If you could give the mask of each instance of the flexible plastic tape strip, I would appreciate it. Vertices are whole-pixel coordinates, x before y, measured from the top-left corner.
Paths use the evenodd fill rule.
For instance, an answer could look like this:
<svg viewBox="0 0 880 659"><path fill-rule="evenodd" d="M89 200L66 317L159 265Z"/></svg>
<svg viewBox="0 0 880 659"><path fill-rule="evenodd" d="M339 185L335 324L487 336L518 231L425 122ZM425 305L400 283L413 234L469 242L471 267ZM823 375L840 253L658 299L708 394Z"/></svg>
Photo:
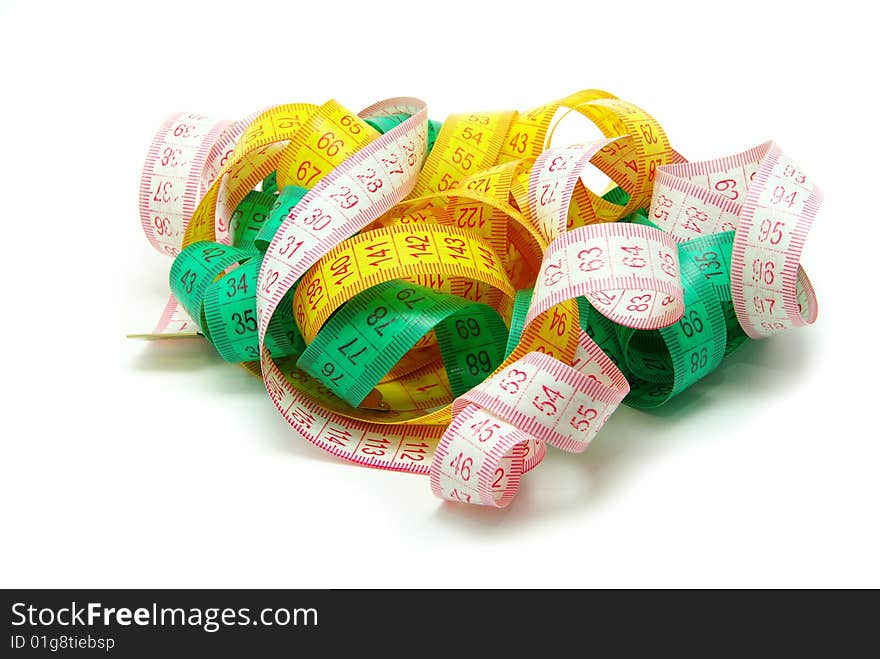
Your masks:
<svg viewBox="0 0 880 659"><path fill-rule="evenodd" d="M233 123L180 113L165 122L149 151L141 186L141 222L156 249L177 256L170 276L173 296L152 336L191 336L197 329L229 360L239 360L263 382L278 411L298 433L326 451L363 465L430 474L432 490L445 499L498 507L511 502L523 473L539 465L549 445L571 453L584 450L621 401L644 408L662 403L702 378L749 337L768 335L815 319L815 295L798 263L803 240L822 197L812 181L772 143L717 162L689 163L671 147L659 123L641 108L599 90L586 90L525 112L480 112L451 115L442 125L428 120L425 105L416 99L389 99L355 114L335 102L278 106ZM551 146L558 117L576 112L594 122L606 138L583 146ZM616 185L600 196L582 182L589 167L597 167Z"/></svg>
<svg viewBox="0 0 880 659"><path fill-rule="evenodd" d="M453 396L461 395L477 384L500 364L506 355L507 328L497 311L486 305L473 303L456 296L439 294L430 289L398 281L392 281L371 287L352 298L318 334L298 361L298 366L325 383L344 400L356 407L423 335L436 327L438 338Z"/></svg>

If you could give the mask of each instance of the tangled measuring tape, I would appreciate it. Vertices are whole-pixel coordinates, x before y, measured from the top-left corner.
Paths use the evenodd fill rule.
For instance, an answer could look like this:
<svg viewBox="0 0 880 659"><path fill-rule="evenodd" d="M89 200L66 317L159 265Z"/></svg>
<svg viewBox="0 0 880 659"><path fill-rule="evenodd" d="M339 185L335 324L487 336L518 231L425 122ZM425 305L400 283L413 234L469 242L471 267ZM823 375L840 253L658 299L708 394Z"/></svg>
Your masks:
<svg viewBox="0 0 880 659"><path fill-rule="evenodd" d="M542 462L548 445L567 452L583 452L621 402L640 407L659 406L712 371L744 342L815 321L816 295L799 262L805 238L822 200L814 182L772 142L717 161L689 163L672 148L660 124L645 111L604 91L586 90L528 111L479 112L450 115L442 124L428 119L424 102L409 98L389 99L355 113L335 102L276 106L239 121L215 121L198 114L175 114L162 125L149 150L141 181L140 208L142 228L155 249L175 257L169 280L173 296L150 338L204 336L227 361L240 362L261 379L278 411L301 436L334 455L367 466L429 474L433 493L448 500L501 507L513 500L522 475ZM605 136L601 141L560 147L551 144L556 127L571 112L591 120ZM611 181L603 194L589 189L584 179L595 168Z"/></svg>

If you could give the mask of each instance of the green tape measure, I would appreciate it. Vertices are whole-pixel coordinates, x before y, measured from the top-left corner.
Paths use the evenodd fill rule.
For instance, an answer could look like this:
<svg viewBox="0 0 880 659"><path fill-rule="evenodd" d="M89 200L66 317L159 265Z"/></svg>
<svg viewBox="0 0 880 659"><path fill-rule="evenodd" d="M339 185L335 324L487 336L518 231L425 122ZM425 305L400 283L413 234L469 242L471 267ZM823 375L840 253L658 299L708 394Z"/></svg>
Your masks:
<svg viewBox="0 0 880 659"><path fill-rule="evenodd" d="M261 231L266 225L270 210L276 203L276 195L265 192L250 191L236 208L232 215L230 222L230 234L233 245L243 250L256 251L255 240L261 235ZM266 251L263 247L261 251Z"/></svg>
<svg viewBox="0 0 880 659"><path fill-rule="evenodd" d="M207 288L203 304L207 333L215 347L223 358L231 362L254 361L259 359L256 311L256 286L262 258L257 256L222 277ZM306 347L294 320L292 306L293 288L282 301L278 311L271 320L267 332L265 343L271 354L276 357L300 354Z"/></svg>
<svg viewBox="0 0 880 659"><path fill-rule="evenodd" d="M255 361L259 359L256 310L256 285L262 257L236 247L210 242L198 242L184 249L172 265L170 281L172 291L193 319L197 319L204 336L212 343L224 359L234 362ZM293 288L270 322L265 343L271 354L278 357L299 354L306 347L294 320L292 308Z"/></svg>
<svg viewBox="0 0 880 659"><path fill-rule="evenodd" d="M627 402L636 407L653 407L664 403L715 369L723 358L727 337L725 319L711 285L701 272L696 260L679 248L679 257L684 290L685 312L679 323L654 331L640 331L617 326L617 336L630 377L631 391Z"/></svg>
<svg viewBox="0 0 880 659"><path fill-rule="evenodd" d="M724 316L727 334L727 342L725 348L725 358L747 342L748 336L740 325L732 302L730 286L730 268L735 231L728 231L691 240L681 244L680 251L689 254L698 265L703 275L711 284Z"/></svg>
<svg viewBox="0 0 880 659"><path fill-rule="evenodd" d="M232 246L206 241L199 241L185 248L175 259L170 270L169 283L173 293L192 318L199 324L206 336L210 339L210 335L205 326L203 310L203 302L207 288L228 268L234 265L245 262L254 255L250 252Z"/></svg>
<svg viewBox="0 0 880 659"><path fill-rule="evenodd" d="M510 355L519 343L521 339L533 292L533 289L522 289L516 292L514 302L507 344L505 349L506 355Z"/></svg>
<svg viewBox="0 0 880 659"><path fill-rule="evenodd" d="M261 185L261 191L271 194L277 194L278 190L277 179L277 172L273 171L264 179Z"/></svg>
<svg viewBox="0 0 880 659"><path fill-rule="evenodd" d="M624 402L634 407L645 408L660 406L717 368L721 361L744 343L747 337L737 320L730 298L730 265L734 235L732 231L698 238L679 244L679 259L684 293L685 311L680 321L672 326L652 331L637 330L616 325L594 310L585 299L578 299L581 326L587 333L624 373L631 385L631 391ZM625 220L657 228L647 218L647 212L641 209ZM624 199L618 194L615 201Z"/></svg>
<svg viewBox="0 0 880 659"><path fill-rule="evenodd" d="M381 380L420 339L434 329L453 396L461 395L480 382L504 360L508 335L507 327L497 311L487 305L478 303L399 280L395 280L371 287L352 298L329 319L299 359L297 366L325 384L338 396L353 406L358 406Z"/></svg>

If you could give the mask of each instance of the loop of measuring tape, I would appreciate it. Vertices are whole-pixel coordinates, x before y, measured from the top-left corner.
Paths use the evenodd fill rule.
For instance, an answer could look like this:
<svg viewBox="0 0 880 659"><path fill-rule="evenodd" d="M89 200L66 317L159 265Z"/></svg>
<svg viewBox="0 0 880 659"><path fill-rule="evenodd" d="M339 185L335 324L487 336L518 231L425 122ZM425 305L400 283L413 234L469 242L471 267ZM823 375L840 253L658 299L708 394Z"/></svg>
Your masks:
<svg viewBox="0 0 880 659"><path fill-rule="evenodd" d="M822 202L822 192L807 174L772 141L739 154L712 161L676 164L660 169L653 195L653 221L679 241L723 230L735 230L730 277L731 292L737 317L745 333L754 339L770 336L790 328L815 322L818 312L817 300L811 284L800 264L800 256L807 234Z"/></svg>
<svg viewBox="0 0 880 659"><path fill-rule="evenodd" d="M541 463L548 445L569 452L584 451L621 401L642 408L662 404L709 373L744 342L816 320L815 294L799 263L804 238L822 197L816 186L773 142L716 162L689 163L673 149L659 123L644 110L601 90L586 90L526 112L477 112L450 115L442 124L428 119L425 105L414 98L389 99L355 113L336 103L283 105L232 123L183 113L166 120L150 148L141 183L141 224L157 250L176 256L169 278L173 294L152 337L203 335L226 360L239 361L262 380L279 413L301 436L334 455L363 465L429 474L433 492L444 499L500 507L512 501L523 474ZM570 113L589 119L606 137L586 144L558 147L550 143L558 125ZM583 179L595 167L612 182L605 194L593 192Z"/></svg>

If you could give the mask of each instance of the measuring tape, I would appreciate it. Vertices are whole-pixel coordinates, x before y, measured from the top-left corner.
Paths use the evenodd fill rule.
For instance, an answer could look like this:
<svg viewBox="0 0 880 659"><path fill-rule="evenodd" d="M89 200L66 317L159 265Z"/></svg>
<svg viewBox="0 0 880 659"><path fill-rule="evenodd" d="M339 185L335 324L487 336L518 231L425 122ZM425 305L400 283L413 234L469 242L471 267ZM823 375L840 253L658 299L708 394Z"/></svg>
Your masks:
<svg viewBox="0 0 880 659"><path fill-rule="evenodd" d="M449 390L437 394L448 393L451 399L470 390L504 360L508 333L506 325L497 311L488 305L473 303L455 295L439 294L433 290L397 280L371 286L355 296L324 326L299 359L297 366L320 380L353 406L357 406L427 332L435 330L449 385ZM428 363L434 360L429 352L421 361Z"/></svg>
<svg viewBox="0 0 880 659"><path fill-rule="evenodd" d="M820 190L773 142L715 162L689 163L673 149L659 123L644 110L601 90L586 90L525 112L477 112L450 115L442 124L428 119L426 105L414 98L387 99L355 114L335 101L273 107L240 121L219 121L183 112L166 119L149 149L140 186L141 223L154 248L175 257L169 279L173 294L154 331L139 338L205 337L221 355L261 377L278 412L297 433L331 454L367 466L426 474L437 497L502 508L514 498L522 475L540 464L549 445L566 452L583 452L621 402L642 408L661 405L711 372L744 342L816 320L815 294L799 262L805 236L822 200ZM590 119L606 137L589 143L559 147L551 144L556 127L571 112ZM590 167L599 169L612 182L604 193L593 192L583 181Z"/></svg>

